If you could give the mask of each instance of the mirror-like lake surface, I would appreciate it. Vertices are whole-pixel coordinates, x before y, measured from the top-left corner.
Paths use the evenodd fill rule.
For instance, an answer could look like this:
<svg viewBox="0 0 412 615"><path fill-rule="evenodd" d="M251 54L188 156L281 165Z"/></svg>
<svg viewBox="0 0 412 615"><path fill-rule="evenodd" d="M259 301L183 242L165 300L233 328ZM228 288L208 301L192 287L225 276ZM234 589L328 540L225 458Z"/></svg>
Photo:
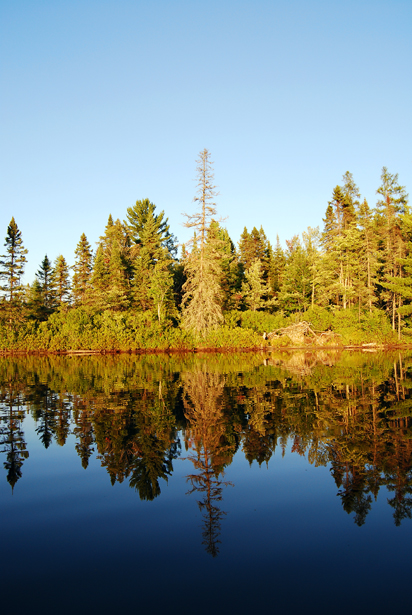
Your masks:
<svg viewBox="0 0 412 615"><path fill-rule="evenodd" d="M120 611L163 613L250 613L255 612L378 613L410 608L409 587L412 569L412 354L332 352L308 353L115 356L0 357L1 404L0 531L2 562L0 599L3 613L115 613Z"/></svg>

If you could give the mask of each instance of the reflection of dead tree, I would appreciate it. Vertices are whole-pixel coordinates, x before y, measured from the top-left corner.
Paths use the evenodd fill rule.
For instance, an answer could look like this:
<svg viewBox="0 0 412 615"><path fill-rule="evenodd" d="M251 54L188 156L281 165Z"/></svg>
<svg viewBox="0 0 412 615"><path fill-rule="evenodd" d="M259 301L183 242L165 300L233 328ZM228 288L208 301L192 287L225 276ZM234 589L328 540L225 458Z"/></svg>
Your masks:
<svg viewBox="0 0 412 615"><path fill-rule="evenodd" d="M222 488L230 483L224 482L219 479L219 474L223 475L222 466L226 462L229 446L225 445L225 428L222 410L222 397L224 385L224 380L222 376L217 374L209 374L203 371L199 371L184 374L184 397L185 415L189 422L190 430L186 435L190 447L194 449L194 453L188 457L192 462L198 473L188 475L187 479L192 486L188 493L198 492L202 494L202 499L198 503L203 519L202 543L208 552L215 558L219 552L221 520L226 513L220 509L217 503L222 500Z"/></svg>
<svg viewBox="0 0 412 615"><path fill-rule="evenodd" d="M322 346L329 344L333 341L337 342L339 336L332 331L316 331L312 329L310 323L302 321L274 331L264 335L264 338L270 340L287 336L293 344L299 346L311 344L311 345Z"/></svg>
<svg viewBox="0 0 412 615"><path fill-rule="evenodd" d="M214 470L209 464L210 460L205 453L202 460L202 452L198 451L197 459L195 455L188 457L200 473L187 476L187 480L191 483L192 487L187 493L199 492L203 494L202 500L198 500L199 508L202 514L204 528L202 532L203 539L202 543L205 547L206 551L216 558L219 552L221 521L226 512L222 511L216 503L222 501L222 486L227 484L217 479Z"/></svg>

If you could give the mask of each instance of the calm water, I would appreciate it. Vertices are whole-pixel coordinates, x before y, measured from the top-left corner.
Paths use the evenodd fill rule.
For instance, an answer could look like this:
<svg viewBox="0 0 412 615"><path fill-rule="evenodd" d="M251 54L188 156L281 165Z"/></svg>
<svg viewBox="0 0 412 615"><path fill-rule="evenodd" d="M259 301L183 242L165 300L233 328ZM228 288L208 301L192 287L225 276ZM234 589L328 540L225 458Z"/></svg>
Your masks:
<svg viewBox="0 0 412 615"><path fill-rule="evenodd" d="M3 613L179 613L245 613L282 611L289 613L384 613L410 609L409 585L412 571L412 356L403 353L308 353L159 356L0 358L1 406L1 469L0 480L1 608Z"/></svg>

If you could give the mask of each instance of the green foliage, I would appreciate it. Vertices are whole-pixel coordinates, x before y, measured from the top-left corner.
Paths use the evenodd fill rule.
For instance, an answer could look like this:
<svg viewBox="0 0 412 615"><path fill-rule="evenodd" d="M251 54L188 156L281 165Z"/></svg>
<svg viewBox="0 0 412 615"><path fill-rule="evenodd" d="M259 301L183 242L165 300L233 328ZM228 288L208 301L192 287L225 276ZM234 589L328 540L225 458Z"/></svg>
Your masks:
<svg viewBox="0 0 412 615"><path fill-rule="evenodd" d="M280 313L274 314L270 314L266 312L246 311L241 313L241 328L250 329L261 334L286 326L290 323L290 319Z"/></svg>

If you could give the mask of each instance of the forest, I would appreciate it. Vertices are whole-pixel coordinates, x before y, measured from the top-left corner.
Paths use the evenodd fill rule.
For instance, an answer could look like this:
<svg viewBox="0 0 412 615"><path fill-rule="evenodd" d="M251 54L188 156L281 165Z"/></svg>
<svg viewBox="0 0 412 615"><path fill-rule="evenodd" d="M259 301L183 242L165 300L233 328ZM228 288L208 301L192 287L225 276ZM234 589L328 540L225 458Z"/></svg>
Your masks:
<svg viewBox="0 0 412 615"><path fill-rule="evenodd" d="M217 213L216 190L210 152L206 149L199 153L196 172L197 186L193 213L185 214L185 225L193 233L190 241L180 245L171 230L166 214L148 199L139 200L125 212L125 220L109 218L94 250L83 232L75 249L74 265L70 268L63 254L51 262L46 254L32 283L24 285L22 279L27 261L22 232L13 216L7 229L3 253L0 259L0 351L125 351L150 349L247 348L294 345L287 335L264 339L262 335L302 321L309 322L313 330L333 332L328 345L385 344L408 343L412 332L412 216L405 187L399 184L398 175L383 167L375 205L362 198L351 172L344 173L340 184L331 190L331 200L326 204L322 227L308 228L282 245L278 238L269 240L263 228L244 229L236 245Z"/></svg>

